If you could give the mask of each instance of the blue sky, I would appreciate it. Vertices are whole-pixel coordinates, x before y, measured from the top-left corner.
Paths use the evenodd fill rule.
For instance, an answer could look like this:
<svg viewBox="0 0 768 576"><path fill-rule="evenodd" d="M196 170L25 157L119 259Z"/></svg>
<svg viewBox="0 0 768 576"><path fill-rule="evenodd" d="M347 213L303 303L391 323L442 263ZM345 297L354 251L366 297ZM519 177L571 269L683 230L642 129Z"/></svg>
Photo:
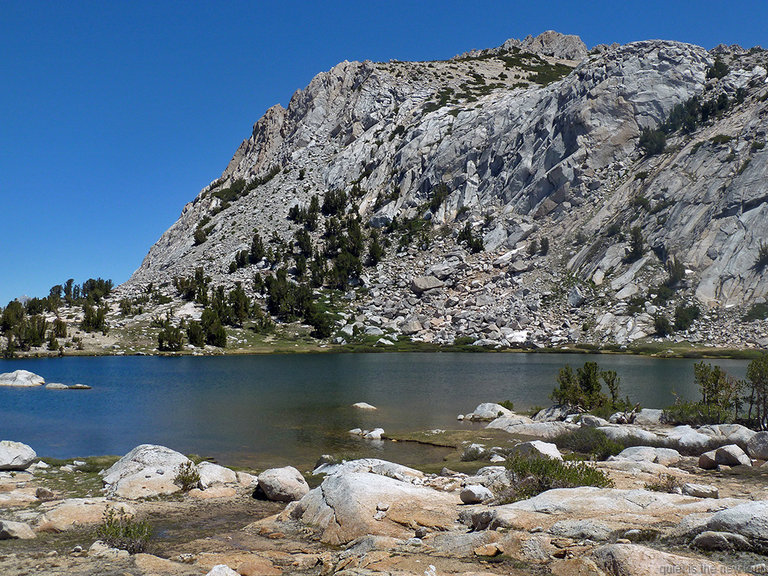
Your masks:
<svg viewBox="0 0 768 576"><path fill-rule="evenodd" d="M285 106L294 91L305 86L313 76L342 60L443 59L473 48L497 46L507 39L552 29L581 36L587 45L657 38L680 40L711 48L719 43L768 46L768 2L743 2L529 2L388 1L374 2L122 2L14 2L0 0L0 213L3 225L0 235L0 306L23 294L45 296L51 286L72 277L78 282L99 276L123 283L140 264L148 249L178 217L184 205L225 168L234 151L266 109L279 101Z"/></svg>

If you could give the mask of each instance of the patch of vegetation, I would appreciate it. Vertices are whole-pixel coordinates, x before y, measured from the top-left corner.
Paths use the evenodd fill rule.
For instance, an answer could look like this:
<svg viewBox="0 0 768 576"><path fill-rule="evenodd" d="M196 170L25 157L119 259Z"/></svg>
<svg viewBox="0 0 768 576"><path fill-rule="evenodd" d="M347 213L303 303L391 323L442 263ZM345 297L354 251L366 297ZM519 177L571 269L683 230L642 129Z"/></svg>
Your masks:
<svg viewBox="0 0 768 576"><path fill-rule="evenodd" d="M708 79L721 79L729 73L729 68L725 62L723 62L718 56L715 60L712 66L707 70L706 77Z"/></svg>
<svg viewBox="0 0 768 576"><path fill-rule="evenodd" d="M645 128L641 133L639 141L639 145L644 151L646 156L652 156L662 153L666 147L666 136L664 131L660 129Z"/></svg>
<svg viewBox="0 0 768 576"><path fill-rule="evenodd" d="M132 554L144 552L152 534L152 529L149 523L145 521L135 521L122 510L116 512L114 508L109 507L104 511L103 522L96 530L98 538L108 546L125 550Z"/></svg>
<svg viewBox="0 0 768 576"><path fill-rule="evenodd" d="M547 490L558 488L568 488L582 486L609 487L613 486L613 482L605 472L594 467L585 462L571 462L565 463L558 460L546 458L534 458L530 459L517 456L513 456L504 463L513 482L513 487L501 494L497 501L500 505L531 498Z"/></svg>
<svg viewBox="0 0 768 576"><path fill-rule="evenodd" d="M674 326L675 330L687 330L692 326L693 322L699 318L700 312L698 305L694 304L686 306L683 304L678 304L675 309L674 316Z"/></svg>
<svg viewBox="0 0 768 576"><path fill-rule="evenodd" d="M668 493L681 493L681 489L684 484L676 477L667 473L661 473L659 477L645 484L644 488L650 491Z"/></svg>
<svg viewBox="0 0 768 576"><path fill-rule="evenodd" d="M475 253L482 251L484 247L482 237L473 235L472 227L468 221L457 237L457 242L466 245L470 252Z"/></svg>
<svg viewBox="0 0 768 576"><path fill-rule="evenodd" d="M564 366L559 372L557 379L558 384L552 392L550 396L556 403L580 408L588 411L607 406L610 410L624 410L631 409L632 405L628 398L623 400L619 398L620 379L616 372L611 370L601 370L596 362L588 361L574 372L570 365ZM602 392L603 383L608 389L608 395Z"/></svg>
<svg viewBox="0 0 768 576"><path fill-rule="evenodd" d="M768 318L768 303L754 303L744 315L742 320L747 321L760 320Z"/></svg>
<svg viewBox="0 0 768 576"><path fill-rule="evenodd" d="M559 449L565 449L582 454L588 455L592 458L598 460L605 460L610 456L618 454L626 447L622 444L609 439L604 432L595 428L586 427L582 427L572 432L565 432L552 439Z"/></svg>
<svg viewBox="0 0 768 576"><path fill-rule="evenodd" d="M758 253L755 262L755 269L761 270L767 266L768 266L768 243L760 241L758 248Z"/></svg>
<svg viewBox="0 0 768 576"><path fill-rule="evenodd" d="M688 424L694 426L732 422L737 418L742 404L741 392L745 386L744 382L729 375L718 366L713 366L702 361L694 365L694 379L702 398L697 402L677 400L674 405L664 410L664 421L675 424ZM754 394L755 400L760 394Z"/></svg>
<svg viewBox="0 0 768 576"><path fill-rule="evenodd" d="M178 466L176 474L173 480L174 484L179 486L183 492L187 492L197 487L200 481L200 475L194 463L190 459L188 461Z"/></svg>
<svg viewBox="0 0 768 576"><path fill-rule="evenodd" d="M728 143L732 140L732 136L721 134L717 134L709 140L716 145L723 145Z"/></svg>

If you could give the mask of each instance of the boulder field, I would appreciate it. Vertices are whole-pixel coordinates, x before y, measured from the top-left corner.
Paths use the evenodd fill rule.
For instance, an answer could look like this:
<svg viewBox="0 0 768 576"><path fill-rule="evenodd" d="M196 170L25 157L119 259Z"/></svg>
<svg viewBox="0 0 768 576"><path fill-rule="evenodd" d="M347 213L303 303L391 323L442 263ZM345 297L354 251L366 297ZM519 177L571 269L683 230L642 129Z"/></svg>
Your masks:
<svg viewBox="0 0 768 576"><path fill-rule="evenodd" d="M13 442L1 442L0 446L16 446L29 457L22 468L0 472L0 536L14 552L0 556L0 574L21 574L38 564L51 574L328 574L367 575L390 574L483 574L538 573L630 576L648 573L649 567L660 572L702 570L726 574L757 570L768 550L768 485L762 473L762 434L737 426L671 427L649 413L629 424L614 424L554 408L532 418L483 404L471 414L495 415L488 428L540 425L540 439L510 435L509 448L483 447L481 429L474 444L463 449L478 459L469 474L445 469L432 474L376 458L341 461L326 459L310 474L289 466L261 471L258 475L230 469L212 462L195 462L168 447L141 444L97 474L84 472L86 462L49 466ZM553 487L528 498L504 499L520 480L511 473L509 461L521 458L550 458L567 467L572 458L553 443L550 427L559 433L594 427L615 432L615 438L654 439L651 445L630 446L605 461L590 464L611 478L608 486ZM145 553L130 554L97 540L95 529L110 508L128 520L168 525L167 514L176 514L180 524L194 526L197 515L209 515L213 524L200 531L190 526L185 545L170 544L161 538ZM39 546L53 546L65 533L83 542L75 548L41 556ZM223 531L222 525L236 508L260 511L235 521ZM92 482L101 488L84 495L62 487ZM699 461L712 451L716 469L699 466Z"/></svg>

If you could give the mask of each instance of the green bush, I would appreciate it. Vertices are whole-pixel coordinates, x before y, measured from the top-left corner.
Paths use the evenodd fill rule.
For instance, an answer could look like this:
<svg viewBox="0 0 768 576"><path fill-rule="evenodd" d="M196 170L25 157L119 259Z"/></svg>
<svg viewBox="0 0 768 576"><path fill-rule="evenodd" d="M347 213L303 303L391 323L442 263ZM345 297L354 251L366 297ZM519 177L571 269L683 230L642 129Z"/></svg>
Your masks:
<svg viewBox="0 0 768 576"><path fill-rule="evenodd" d="M698 319L700 315L700 308L695 304L687 306L680 304L675 308L674 319L674 326L675 330L688 330L696 319Z"/></svg>
<svg viewBox="0 0 768 576"><path fill-rule="evenodd" d="M565 432L552 439L559 449L565 449L588 455L597 460L604 460L613 455L619 454L626 446L609 439L605 433L595 428L586 427L582 427L572 432Z"/></svg>
<svg viewBox="0 0 768 576"><path fill-rule="evenodd" d="M755 303L748 310L743 317L744 321L760 320L768 318L768 303Z"/></svg>
<svg viewBox="0 0 768 576"><path fill-rule="evenodd" d="M651 156L659 154L663 152L666 146L666 136L663 130L659 129L645 128L641 133L639 140L639 145L644 151L646 156Z"/></svg>
<svg viewBox="0 0 768 576"><path fill-rule="evenodd" d="M758 248L758 254L755 263L755 269L761 270L767 266L768 266L768 244L762 241L760 241Z"/></svg>
<svg viewBox="0 0 768 576"><path fill-rule="evenodd" d="M97 529L97 537L108 546L125 550L132 554L144 552L153 533L150 524L145 521L136 521L129 517L122 509L117 513L113 507L107 507L103 515L103 522Z"/></svg>
<svg viewBox="0 0 768 576"><path fill-rule="evenodd" d="M649 482L644 485L645 490L668 493L680 493L683 483L679 479L672 475L667 473L662 473L658 478Z"/></svg>
<svg viewBox="0 0 768 576"><path fill-rule="evenodd" d="M654 328L657 335L661 337L665 337L672 333L673 331L672 325L668 318L662 313L656 313L654 317Z"/></svg>
<svg viewBox="0 0 768 576"><path fill-rule="evenodd" d="M178 466L173 482L180 487L182 491L186 492L197 487L200 481L200 475L194 463L188 460L188 461Z"/></svg>
<svg viewBox="0 0 768 576"><path fill-rule="evenodd" d="M718 79L722 78L728 74L729 68L726 63L721 60L720 58L716 58L713 65L707 70L706 79Z"/></svg>
<svg viewBox="0 0 768 576"><path fill-rule="evenodd" d="M513 487L499 496L498 503L503 504L531 498L547 490L558 488L568 488L582 486L610 487L614 484L606 473L584 462L563 462L558 460L546 458L534 458L530 459L517 456L513 456L504 463L513 482Z"/></svg>

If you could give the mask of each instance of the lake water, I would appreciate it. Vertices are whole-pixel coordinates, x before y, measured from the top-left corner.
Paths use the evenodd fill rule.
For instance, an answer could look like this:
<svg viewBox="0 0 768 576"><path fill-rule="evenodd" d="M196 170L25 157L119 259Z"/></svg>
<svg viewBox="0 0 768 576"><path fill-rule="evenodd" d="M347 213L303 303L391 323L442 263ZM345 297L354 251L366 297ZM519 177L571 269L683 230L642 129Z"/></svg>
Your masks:
<svg viewBox="0 0 768 576"><path fill-rule="evenodd" d="M603 355L452 353L390 353L382 354L318 354L217 357L81 357L0 361L0 373L24 368L41 375L49 382L81 383L93 386L91 391L0 388L0 438L29 443L41 456L66 457L112 454L121 455L140 443L162 444L180 451L215 458L223 464L264 467L287 464L309 467L323 453L378 456L409 464L424 458L427 448L390 442L374 444L348 435L348 429L381 427L390 432L471 426L456 421L456 414L471 412L479 402L513 400L517 410L547 405L559 369L567 363L574 367L595 359L603 369L615 369L622 379L622 392L646 407L662 407L673 403L675 393L684 398L697 398L692 369L695 360ZM747 361L719 359L716 363L735 376L744 378ZM379 408L370 412L353 409L349 405L363 400Z"/></svg>

